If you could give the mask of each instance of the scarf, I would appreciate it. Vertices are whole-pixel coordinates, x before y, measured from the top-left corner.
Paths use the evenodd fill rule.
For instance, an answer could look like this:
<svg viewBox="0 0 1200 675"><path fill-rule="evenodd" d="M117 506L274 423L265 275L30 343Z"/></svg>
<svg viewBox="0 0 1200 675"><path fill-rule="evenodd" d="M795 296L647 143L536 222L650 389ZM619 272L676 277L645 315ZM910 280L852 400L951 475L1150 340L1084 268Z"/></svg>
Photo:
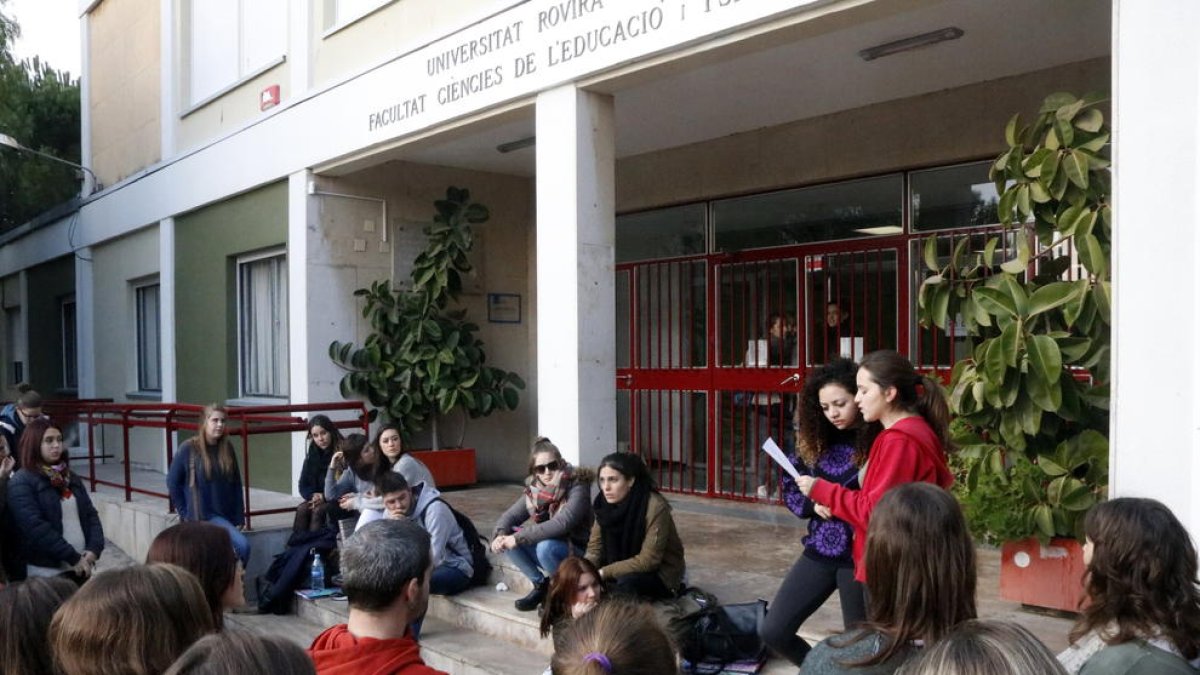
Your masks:
<svg viewBox="0 0 1200 675"><path fill-rule="evenodd" d="M43 474L48 478L53 488L58 491L62 500L70 499L72 495L71 487L69 483L72 475L66 463L62 462L55 465L43 465L41 469Z"/></svg>
<svg viewBox="0 0 1200 675"><path fill-rule="evenodd" d="M600 526L603 545L600 567L632 558L640 552L646 535L646 518L651 490L650 486L641 481L636 481L623 501L610 505L601 493L597 495L593 503L596 520Z"/></svg>
<svg viewBox="0 0 1200 675"><path fill-rule="evenodd" d="M543 482L537 474L527 478L524 494L527 509L534 523L544 523L554 516L564 503L572 485L572 467L564 460L559 460L562 464L562 469L556 473L555 478L548 482Z"/></svg>

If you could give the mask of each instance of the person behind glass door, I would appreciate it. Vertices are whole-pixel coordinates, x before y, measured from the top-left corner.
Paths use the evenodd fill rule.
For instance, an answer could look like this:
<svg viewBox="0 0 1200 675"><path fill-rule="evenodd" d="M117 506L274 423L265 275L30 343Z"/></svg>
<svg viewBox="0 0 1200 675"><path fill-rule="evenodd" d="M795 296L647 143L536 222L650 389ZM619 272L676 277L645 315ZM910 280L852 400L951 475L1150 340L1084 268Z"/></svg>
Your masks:
<svg viewBox="0 0 1200 675"><path fill-rule="evenodd" d="M242 482L236 454L226 432L228 409L217 403L211 403L202 411L200 428L196 435L184 442L174 456L166 479L172 501L181 520L206 521L222 527L228 531L239 558L245 566L250 554L250 543L241 529L244 523L244 498Z"/></svg>
<svg viewBox="0 0 1200 675"><path fill-rule="evenodd" d="M827 303L821 328L818 333L823 339L823 344L819 345L816 354L823 357L823 362L829 362L841 356L854 357L853 353L843 354L841 348L841 338L851 338L850 329L847 323L850 314L841 308L837 301Z"/></svg>

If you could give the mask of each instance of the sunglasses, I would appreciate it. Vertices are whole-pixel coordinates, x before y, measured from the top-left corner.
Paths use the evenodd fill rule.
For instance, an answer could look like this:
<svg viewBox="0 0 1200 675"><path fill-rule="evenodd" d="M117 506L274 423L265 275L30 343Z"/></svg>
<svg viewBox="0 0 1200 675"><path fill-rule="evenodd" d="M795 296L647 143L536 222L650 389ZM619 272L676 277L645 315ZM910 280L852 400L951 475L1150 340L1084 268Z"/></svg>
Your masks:
<svg viewBox="0 0 1200 675"><path fill-rule="evenodd" d="M534 468L536 473L540 473L557 471L560 467L560 461L556 460L545 464L537 465Z"/></svg>

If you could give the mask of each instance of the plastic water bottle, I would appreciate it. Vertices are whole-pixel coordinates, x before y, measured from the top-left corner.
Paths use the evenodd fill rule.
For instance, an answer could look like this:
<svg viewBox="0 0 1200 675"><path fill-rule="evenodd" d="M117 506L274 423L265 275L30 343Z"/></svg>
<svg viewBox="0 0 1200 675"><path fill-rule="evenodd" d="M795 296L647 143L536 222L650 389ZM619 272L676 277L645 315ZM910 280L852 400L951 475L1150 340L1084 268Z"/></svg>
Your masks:
<svg viewBox="0 0 1200 675"><path fill-rule="evenodd" d="M314 557L311 568L310 590L315 591L323 591L325 588L325 566L319 553L314 550Z"/></svg>

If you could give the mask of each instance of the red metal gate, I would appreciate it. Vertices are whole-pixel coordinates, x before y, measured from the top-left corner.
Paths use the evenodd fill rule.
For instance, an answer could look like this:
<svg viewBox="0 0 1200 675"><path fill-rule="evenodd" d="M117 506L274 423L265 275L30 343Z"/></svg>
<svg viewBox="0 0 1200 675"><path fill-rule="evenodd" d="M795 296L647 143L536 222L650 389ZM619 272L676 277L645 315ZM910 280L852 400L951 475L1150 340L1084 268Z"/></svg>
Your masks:
<svg viewBox="0 0 1200 675"><path fill-rule="evenodd" d="M908 253L903 237L856 242L843 242L619 265L617 269L618 336L618 437L622 447L643 455L664 490L737 499L778 498L778 470L759 448L769 435L785 450L792 447L795 400L808 369L839 353L856 358L873 349L892 348L907 352L910 327Z"/></svg>

